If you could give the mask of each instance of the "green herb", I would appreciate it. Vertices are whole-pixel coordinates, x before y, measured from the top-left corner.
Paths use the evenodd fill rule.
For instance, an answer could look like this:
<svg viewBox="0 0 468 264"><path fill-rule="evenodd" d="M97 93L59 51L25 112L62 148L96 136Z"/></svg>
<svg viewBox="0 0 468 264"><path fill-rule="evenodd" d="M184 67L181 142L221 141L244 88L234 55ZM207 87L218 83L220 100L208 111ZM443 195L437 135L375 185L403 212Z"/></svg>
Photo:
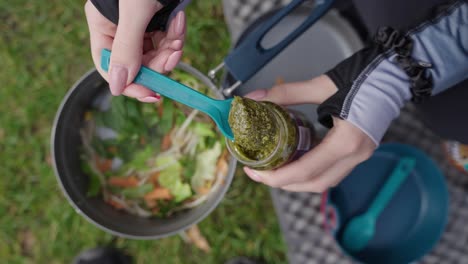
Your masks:
<svg viewBox="0 0 468 264"><path fill-rule="evenodd" d="M158 129L163 135L169 132L169 131L172 127L174 123L174 115L175 107L173 101L169 99L164 99L162 104L163 110L163 115L159 123L158 124Z"/></svg>
<svg viewBox="0 0 468 264"><path fill-rule="evenodd" d="M154 166L154 165L155 164L150 162L152 157L154 156L154 152L153 148L149 145L142 149L135 152L133 157L125 166L125 170L131 169L136 170L146 170Z"/></svg>
<svg viewBox="0 0 468 264"><path fill-rule="evenodd" d="M195 172L196 168L196 162L195 158L188 156L186 156L180 160L181 165L184 169L182 174L183 174L184 181L189 182L190 182Z"/></svg>
<svg viewBox="0 0 468 264"><path fill-rule="evenodd" d="M152 184L143 184L143 185L131 188L126 188L121 191L121 194L127 198L132 199L136 199L141 198L146 194L152 191L154 187L153 186Z"/></svg>
<svg viewBox="0 0 468 264"><path fill-rule="evenodd" d="M213 129L212 125L204 123L194 123L192 128L194 133L199 136L202 137L215 137L216 135L215 131Z"/></svg>
<svg viewBox="0 0 468 264"><path fill-rule="evenodd" d="M182 167L178 161L172 156L168 156L159 157L156 161L156 166L160 167L167 166L162 172L161 170L158 180L160 185L165 188L169 189L171 194L175 197L175 201L179 202L184 200L192 195L190 187L187 183L183 183L181 177L182 171Z"/></svg>
<svg viewBox="0 0 468 264"><path fill-rule="evenodd" d="M86 163L82 166L83 171L88 177L88 183L87 196L92 197L97 196L99 193L101 189L101 183L98 175L96 175L92 169L91 170L90 164Z"/></svg>

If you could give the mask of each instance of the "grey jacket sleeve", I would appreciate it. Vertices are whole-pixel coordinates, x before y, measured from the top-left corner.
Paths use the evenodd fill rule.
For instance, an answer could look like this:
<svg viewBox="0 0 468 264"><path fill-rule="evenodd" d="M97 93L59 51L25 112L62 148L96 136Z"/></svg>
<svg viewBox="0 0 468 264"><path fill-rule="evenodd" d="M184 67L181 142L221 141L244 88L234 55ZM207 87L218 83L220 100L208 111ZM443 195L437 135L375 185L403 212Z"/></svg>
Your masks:
<svg viewBox="0 0 468 264"><path fill-rule="evenodd" d="M331 70L327 74L335 83L339 89L337 93L322 104L318 109L320 121L327 126L331 126L331 116L335 116L348 121L358 127L364 132L378 145L392 120L398 116L401 108L409 100L419 101L426 96L435 95L447 89L468 77L468 1L458 0L437 8L432 17L414 28L403 33L393 32L384 40L392 43L377 42L372 46L360 51Z"/></svg>

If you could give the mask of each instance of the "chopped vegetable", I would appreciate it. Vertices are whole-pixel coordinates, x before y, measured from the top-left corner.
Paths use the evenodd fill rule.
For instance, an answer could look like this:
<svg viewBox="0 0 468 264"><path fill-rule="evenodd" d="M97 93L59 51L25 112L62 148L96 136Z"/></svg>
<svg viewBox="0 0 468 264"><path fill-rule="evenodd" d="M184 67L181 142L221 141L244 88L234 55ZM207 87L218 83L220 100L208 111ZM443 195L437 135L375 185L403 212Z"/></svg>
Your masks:
<svg viewBox="0 0 468 264"><path fill-rule="evenodd" d="M208 195L219 187L227 173L227 155L221 155L225 150L224 138L218 132L214 123L207 116L167 98L155 104L145 104L127 97L97 96L96 102L91 103L92 108L84 114L84 125L80 131L83 146L81 155L83 162L83 172L89 176L88 185L88 196L101 195L105 202L118 209L144 217L165 217L177 211L195 207L206 201ZM210 90L188 73L177 72L172 77L204 93Z"/></svg>
<svg viewBox="0 0 468 264"><path fill-rule="evenodd" d="M130 188L126 188L121 191L121 193L124 197L129 198L140 198L142 197L153 190L154 186L151 184L145 184L143 185Z"/></svg>
<svg viewBox="0 0 468 264"><path fill-rule="evenodd" d="M150 192L145 195L144 198L146 201L151 200L168 200L172 199L172 195L171 195L169 190L164 188L155 188L157 189L152 189L154 190Z"/></svg>
<svg viewBox="0 0 468 264"><path fill-rule="evenodd" d="M197 160L197 164L195 173L191 181L192 188L197 191L215 178L215 173L217 161L221 153L221 146L218 141L213 148L202 152L198 154Z"/></svg>
<svg viewBox="0 0 468 264"><path fill-rule="evenodd" d="M123 187L127 188L130 187L134 187L138 186L138 180L135 176L131 176L129 177L115 177L109 178L108 182L109 186L119 187Z"/></svg>
<svg viewBox="0 0 468 264"><path fill-rule="evenodd" d="M170 193L175 197L175 201L179 202L191 196L191 191L190 186L186 183L182 183L181 175L182 173L182 167L174 156L161 156L156 161L156 166L159 167L166 165L165 170L161 171L158 180L160 185L170 190Z"/></svg>

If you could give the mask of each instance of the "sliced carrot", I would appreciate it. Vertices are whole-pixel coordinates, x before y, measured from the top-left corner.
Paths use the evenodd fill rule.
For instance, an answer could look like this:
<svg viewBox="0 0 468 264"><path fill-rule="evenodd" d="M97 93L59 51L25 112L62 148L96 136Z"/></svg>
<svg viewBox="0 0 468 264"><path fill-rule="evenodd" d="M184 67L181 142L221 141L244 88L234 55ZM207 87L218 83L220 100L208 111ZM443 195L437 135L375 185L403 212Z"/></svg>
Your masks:
<svg viewBox="0 0 468 264"><path fill-rule="evenodd" d="M116 201L111 199L108 199L104 201L113 207L117 209L121 209L125 208L125 206Z"/></svg>
<svg viewBox="0 0 468 264"><path fill-rule="evenodd" d="M161 144L161 151L163 151L167 150L171 147L172 143L171 136L171 132L172 130L164 136Z"/></svg>
<svg viewBox="0 0 468 264"><path fill-rule="evenodd" d="M228 171L228 163L226 159L227 159L227 154L223 153L219 159L218 158L217 165L217 172L224 176L225 175L227 175Z"/></svg>
<svg viewBox="0 0 468 264"><path fill-rule="evenodd" d="M110 159L100 158L99 156L95 156L95 163L98 170L103 173L107 172L111 169L112 165L112 160Z"/></svg>
<svg viewBox="0 0 468 264"><path fill-rule="evenodd" d="M154 186L157 187L159 186L158 177L159 179L160 172L155 172L151 174L149 180L152 184L153 183Z"/></svg>
<svg viewBox="0 0 468 264"><path fill-rule="evenodd" d="M137 186L139 181L138 180L135 176L130 176L128 177L112 177L108 179L108 183L110 186L119 187L125 187L123 188L133 187Z"/></svg>
<svg viewBox="0 0 468 264"><path fill-rule="evenodd" d="M161 188L156 188L152 191L148 193L144 196L145 201L154 200L168 200L172 199L172 195L171 195L169 190L165 188L163 188L159 187Z"/></svg>

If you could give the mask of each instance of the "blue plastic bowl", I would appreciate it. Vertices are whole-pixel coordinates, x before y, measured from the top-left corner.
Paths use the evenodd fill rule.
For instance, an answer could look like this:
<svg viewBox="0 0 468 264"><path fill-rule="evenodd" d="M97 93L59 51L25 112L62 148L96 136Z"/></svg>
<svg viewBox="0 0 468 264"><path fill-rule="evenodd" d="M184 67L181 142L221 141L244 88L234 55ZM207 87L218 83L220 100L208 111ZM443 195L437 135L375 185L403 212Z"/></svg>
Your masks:
<svg viewBox="0 0 468 264"><path fill-rule="evenodd" d="M447 223L449 204L449 196L444 176L434 162L423 152L408 145L392 143L393 144L382 144L370 159L357 166L339 185L329 191L327 199L329 208L336 211L336 223L333 234L338 244L345 253L356 261L363 263L396 264L409 263L420 259L432 249L440 238ZM402 184L377 221L375 235L366 247L361 251L353 253L346 251L341 244L344 227L352 217L362 214L370 204L398 161L402 156L413 156L416 160L416 165L414 170Z"/></svg>

